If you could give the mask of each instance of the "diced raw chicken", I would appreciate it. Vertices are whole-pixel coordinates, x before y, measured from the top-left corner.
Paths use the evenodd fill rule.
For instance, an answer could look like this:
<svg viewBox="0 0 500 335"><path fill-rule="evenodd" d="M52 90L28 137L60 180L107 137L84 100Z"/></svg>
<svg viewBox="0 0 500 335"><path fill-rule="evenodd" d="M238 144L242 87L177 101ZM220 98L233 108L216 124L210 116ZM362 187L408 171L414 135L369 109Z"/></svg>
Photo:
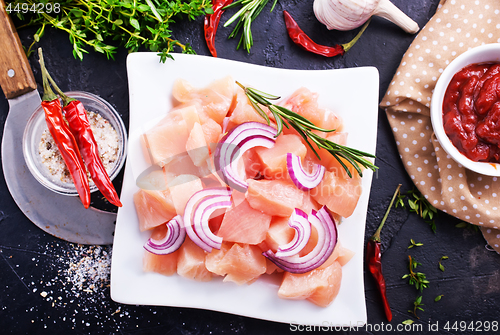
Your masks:
<svg viewBox="0 0 500 335"><path fill-rule="evenodd" d="M330 129L334 129L338 131L342 131L342 119L331 111L319 108L318 103L318 93L312 93L308 88L299 88L281 104L281 105L306 118L318 127L330 130Z"/></svg>
<svg viewBox="0 0 500 335"><path fill-rule="evenodd" d="M232 191L232 208L213 214L209 221L210 231L223 238L221 249L206 253L187 237L180 250L168 255L156 255L145 251L143 267L145 271L153 271L168 275L176 272L181 276L201 281L210 281L213 275L225 276L223 280L248 285L264 273L271 274L275 282L281 281L278 296L287 299L307 299L319 306L327 307L339 293L343 267L355 254L338 243L331 256L319 267L305 274L286 273L262 255L262 251L273 250L290 242L296 231L287 223L294 209L299 208L308 214L325 204L336 219L352 215L361 193L361 177L352 169L353 178L348 177L340 163L326 150L315 147L321 159L316 156L306 142L295 130L284 128L282 135L277 138L273 149L254 148L247 151L236 165L237 173L248 182L247 193ZM141 231L152 228L152 235L159 239L166 235L166 222L177 214L183 214L186 203L193 194L204 188L225 186L214 167L210 156L224 133L235 126L248 121L266 122L255 110L242 90L235 85L230 76L197 89L185 80L177 80L172 94L179 103L159 122L142 136L150 161L162 167L137 182L148 186L148 190L141 190L134 195ZM307 118L319 127L337 130L333 132L314 132L340 145L346 145L347 133L342 133L342 120L332 112L318 107L318 95L302 87L285 100L282 105ZM315 163L323 165L328 170L320 184L308 192L300 190L291 182L286 165L286 156L289 152L301 157L305 170L311 172ZM298 256L304 256L314 248L318 241L317 230L312 226L311 238ZM273 123L274 121L268 109L264 109Z"/></svg>
<svg viewBox="0 0 500 335"><path fill-rule="evenodd" d="M301 209L307 214L311 214L311 213L313 209L317 211L322 207L307 191L305 194L304 192L304 201L300 208Z"/></svg>
<svg viewBox="0 0 500 335"><path fill-rule="evenodd" d="M342 170L340 171L332 172L326 171L322 180L318 186L310 191L313 198L319 203L323 205L326 205L329 210L342 216L343 217L349 217L353 212L356 206L362 191L361 178L357 172L353 171L352 174L352 178L348 177L346 173Z"/></svg>
<svg viewBox="0 0 500 335"><path fill-rule="evenodd" d="M181 175L174 178L167 186L169 187L174 205L177 214L183 215L186 204L193 194L203 189L202 181L197 177L192 175Z"/></svg>
<svg viewBox="0 0 500 335"><path fill-rule="evenodd" d="M260 248L256 246L244 244L240 245L236 243L232 244L225 242L224 241L220 250L214 250L206 256L206 266L208 270L218 275L225 276L224 281L232 281L239 285L251 283L261 275L266 272L266 259L262 254Z"/></svg>
<svg viewBox="0 0 500 335"><path fill-rule="evenodd" d="M266 121L254 108L251 104L243 90L238 85L236 88L236 97L235 95L236 102L235 106L231 113L229 117L229 122L231 126L228 130L235 126L239 125L246 122L255 122L266 123ZM263 111L268 112L268 118L271 114L267 108L262 107Z"/></svg>
<svg viewBox="0 0 500 335"><path fill-rule="evenodd" d="M264 178L270 179L271 178L284 179L288 178L287 161L287 153L291 153L302 158L303 159L307 152L307 148L302 142L299 136L291 134L289 135L282 135L277 138L273 147L271 148L258 147L254 149L261 161L261 174L263 174Z"/></svg>
<svg viewBox="0 0 500 335"><path fill-rule="evenodd" d="M220 227L221 226L224 215L223 214L221 215L214 216L209 219L209 227L211 231L215 234L217 234Z"/></svg>
<svg viewBox="0 0 500 335"><path fill-rule="evenodd" d="M195 122L186 143L186 150L188 154L192 160L194 165L198 167L204 165L209 157L209 149L206 142L204 133L201 124Z"/></svg>
<svg viewBox="0 0 500 335"><path fill-rule="evenodd" d="M318 233L315 227L313 226L311 226L311 234L307 244L306 245L299 253L299 256L303 256L306 255L312 251L316 245L318 240Z"/></svg>
<svg viewBox="0 0 500 335"><path fill-rule="evenodd" d="M183 118L176 113L168 113L166 117L143 135L143 139L150 155L152 162L162 167L176 156L185 152L185 145L189 134L186 122Z"/></svg>
<svg viewBox="0 0 500 335"><path fill-rule="evenodd" d="M252 178L252 179L260 175L262 170L262 165L255 150L258 148L252 148L248 150L242 155L243 164L245 169L246 177L245 179Z"/></svg>
<svg viewBox="0 0 500 335"><path fill-rule="evenodd" d="M324 149L315 148L321 159L319 160L311 149L306 156L306 161L305 165L307 170L310 171L312 170L312 164L314 163L322 165L329 171L333 171L334 168L339 166L338 162L334 156L331 153ZM325 138L337 144L342 145L346 145L347 141L347 133L341 132L335 132L326 134Z"/></svg>
<svg viewBox="0 0 500 335"><path fill-rule="evenodd" d="M222 124L223 119L227 114L232 103L234 92L234 81L229 75L227 77L214 81L205 87L201 88L195 88L185 80L179 78L174 84L173 91L172 93L175 99L180 102L186 104L197 104L201 106L200 114L204 114L220 124ZM204 119L201 115L200 119Z"/></svg>
<svg viewBox="0 0 500 335"><path fill-rule="evenodd" d="M176 273L179 250L169 254L163 255L159 255L151 253L144 249L143 264L143 272L155 272L164 275L168 276L172 275ZM162 239L166 236L167 230L166 225L162 225L157 227L152 231L151 238L158 240Z"/></svg>
<svg viewBox="0 0 500 335"><path fill-rule="evenodd" d="M175 156L170 162L163 166L163 171L166 184L170 184L174 178L178 177L181 175L192 175L196 176L200 178L207 177L211 175L213 169L208 165L211 161L207 160L199 166L195 166L192 159L187 152L183 152L183 153Z"/></svg>
<svg viewBox="0 0 500 335"><path fill-rule="evenodd" d="M278 296L285 299L300 300L306 299L321 307L326 307L331 304L337 295L340 289L342 274L342 266L337 262L335 262L328 267L321 269L318 268L303 274L293 274L288 272L284 272L283 281L278 291Z"/></svg>
<svg viewBox="0 0 500 335"><path fill-rule="evenodd" d="M217 235L223 238L224 241L233 242L252 244L256 245L264 240L271 221L271 216L252 208L244 198L243 201L237 205L234 205L226 211L221 225Z"/></svg>
<svg viewBox="0 0 500 335"><path fill-rule="evenodd" d="M266 258L266 274L270 275L276 272L282 272L284 271L275 264L273 262Z"/></svg>
<svg viewBox="0 0 500 335"><path fill-rule="evenodd" d="M171 195L169 190L160 191L158 190L143 190L141 189L135 193L133 198L135 207L139 221L139 228L141 232L159 226L173 218L176 214Z"/></svg>
<svg viewBox="0 0 500 335"><path fill-rule="evenodd" d="M247 181L249 186L246 195L246 197L251 207L261 211L272 216L290 216L295 208L300 208L303 203L305 192L296 188L291 182L283 180L256 180L248 179Z"/></svg>
<svg viewBox="0 0 500 335"><path fill-rule="evenodd" d="M165 176L163 169L155 165L151 166L138 176L136 180L136 184L140 189L149 190L167 190Z"/></svg>
<svg viewBox="0 0 500 335"><path fill-rule="evenodd" d="M207 270L205 266L205 260L206 254L204 250L199 247L187 237L183 244L179 249L178 261L177 262L177 272L180 276L202 282L209 281L212 279L212 273Z"/></svg>
<svg viewBox="0 0 500 335"><path fill-rule="evenodd" d="M201 123L198 112L198 109L196 105L190 105L180 109L175 110L182 115L183 119L186 123L186 127L189 133L192 130L193 126L197 123Z"/></svg>
<svg viewBox="0 0 500 335"><path fill-rule="evenodd" d="M178 250L172 253L164 255L156 255L144 249L143 266L143 272L154 272L159 273L163 275L170 276L176 273L177 260L178 254Z"/></svg>
<svg viewBox="0 0 500 335"><path fill-rule="evenodd" d="M280 245L285 245L290 242L294 238L295 230L288 225L289 217L284 217L274 216L271 221L270 226L267 232L265 241L268 248L275 252Z"/></svg>
<svg viewBox="0 0 500 335"><path fill-rule="evenodd" d="M355 254L355 252L351 250L341 246L339 249L339 254L337 260L341 266L343 266L347 264L353 257ZM340 242L337 243L340 244Z"/></svg>
<svg viewBox="0 0 500 335"><path fill-rule="evenodd" d="M222 132L222 126L217 123L213 120L209 118L204 122L201 124L202 128L205 138L206 143L207 143L211 153L213 150L218 142Z"/></svg>
<svg viewBox="0 0 500 335"><path fill-rule="evenodd" d="M250 178L252 179L260 175L262 169L262 165L258 156L255 151L256 148L251 148L243 153L243 154L236 162L236 173L240 179L245 180Z"/></svg>
<svg viewBox="0 0 500 335"><path fill-rule="evenodd" d="M330 257L319 267L317 268L321 269L329 266L336 261L337 262L342 266L343 266L349 262L354 255L355 253L347 248L343 247L340 241L337 241L337 243Z"/></svg>

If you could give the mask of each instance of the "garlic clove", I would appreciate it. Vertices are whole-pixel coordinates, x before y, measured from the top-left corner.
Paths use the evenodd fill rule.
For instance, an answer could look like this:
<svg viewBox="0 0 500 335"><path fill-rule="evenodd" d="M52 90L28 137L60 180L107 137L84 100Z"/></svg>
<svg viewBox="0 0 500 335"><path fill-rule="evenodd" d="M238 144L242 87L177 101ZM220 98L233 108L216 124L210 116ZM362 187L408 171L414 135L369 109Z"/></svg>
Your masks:
<svg viewBox="0 0 500 335"><path fill-rule="evenodd" d="M411 19L398 8L388 0L314 0L313 6L313 10L317 19L322 23L330 30L340 30L344 31L354 29L360 26L368 20L373 14L384 18L396 24L409 33L416 33L419 29L418 24Z"/></svg>
<svg viewBox="0 0 500 335"><path fill-rule="evenodd" d="M313 4L313 10L318 20L322 23L326 25L329 30L340 30L345 31L354 29L360 26L370 18L378 3L378 1L368 0L315 0Z"/></svg>
<svg viewBox="0 0 500 335"><path fill-rule="evenodd" d="M418 32L419 28L418 24L410 18L391 2L388 0L380 0L378 5L373 14L384 18L394 23L400 27L405 31L412 34Z"/></svg>

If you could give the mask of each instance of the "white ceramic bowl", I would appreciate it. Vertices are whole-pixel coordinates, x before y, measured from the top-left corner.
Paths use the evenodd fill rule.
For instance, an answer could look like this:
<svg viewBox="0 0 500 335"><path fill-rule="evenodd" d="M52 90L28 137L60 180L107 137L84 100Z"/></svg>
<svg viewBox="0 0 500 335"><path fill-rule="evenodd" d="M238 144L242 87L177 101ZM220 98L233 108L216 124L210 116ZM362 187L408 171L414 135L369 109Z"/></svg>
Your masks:
<svg viewBox="0 0 500 335"><path fill-rule="evenodd" d="M455 74L468 65L476 63L495 62L500 62L500 43L488 44L473 48L465 52L456 58L448 65L439 78L434 89L431 104L430 113L432 125L437 138L443 148L455 161L468 169L484 175L496 176L500 176L500 164L481 162L476 162L468 158L459 151L450 140L444 131L442 109L443 101L446 90L451 80Z"/></svg>
<svg viewBox="0 0 500 335"><path fill-rule="evenodd" d="M26 125L23 137L23 153L27 165L34 178L47 188L59 194L77 197L78 193L73 183L66 183L54 177L43 163L38 150L42 134L47 127L44 112L41 106L36 109ZM123 166L126 157L127 139L127 135L125 126L121 118L114 108L105 100L95 95L85 92L79 92L75 91L65 93L65 94L82 102L88 112L96 112L106 119L117 132L119 143L119 150L117 160L110 174L111 181L117 176ZM94 183L90 183L90 191L94 193L97 189Z"/></svg>

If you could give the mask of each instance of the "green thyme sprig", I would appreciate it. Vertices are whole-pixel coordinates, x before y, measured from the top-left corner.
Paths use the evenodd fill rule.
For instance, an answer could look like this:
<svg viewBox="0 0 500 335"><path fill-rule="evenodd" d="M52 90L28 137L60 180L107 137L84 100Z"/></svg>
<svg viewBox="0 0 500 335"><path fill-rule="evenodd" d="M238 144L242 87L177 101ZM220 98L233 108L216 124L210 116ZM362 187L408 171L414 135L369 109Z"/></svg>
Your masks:
<svg viewBox="0 0 500 335"><path fill-rule="evenodd" d="M197 16L213 13L211 0L174 0L170 1L142 0L119 1L115 0L59 0L57 10L46 11L11 12L22 23L17 28L28 26L40 26L34 37L35 42L39 41L48 27L52 27L68 34L75 58L82 60L89 49L105 54L107 58L113 58L119 46L124 47L130 52L138 51L141 47L153 52L157 52L163 62L168 58L172 58L171 54L175 47L180 48L183 53L196 53L188 43L184 44L173 38L170 26L179 19L186 18L193 21ZM40 1L32 0L16 0L11 2L13 8L18 4L28 4L29 9ZM32 45L27 51L31 51Z"/></svg>
<svg viewBox="0 0 500 335"><path fill-rule="evenodd" d="M429 203L429 202L417 189L413 189L401 194L396 200L395 207L401 206L406 208L404 200L406 199L410 212L416 213L418 215L427 223L428 223L434 233L436 233L437 229L435 221L438 213L437 209Z"/></svg>
<svg viewBox="0 0 500 335"><path fill-rule="evenodd" d="M408 312L412 313L418 320L419 318L417 315L417 311L419 310L424 311L424 310L421 306L425 305L422 302L422 296L418 296L415 300L413 304L414 306L413 310L408 310Z"/></svg>
<svg viewBox="0 0 500 335"><path fill-rule="evenodd" d="M442 261L448 259L448 256L442 256L439 261L438 264L439 269L443 272L445 271L445 269L442 263Z"/></svg>
<svg viewBox="0 0 500 335"><path fill-rule="evenodd" d="M464 228L470 230L472 230L474 232L478 232L480 231L478 226L473 224L471 224L467 222L462 221L456 225L454 226L457 228Z"/></svg>
<svg viewBox="0 0 500 335"><path fill-rule="evenodd" d="M237 36L241 29L243 29L237 48L238 50L243 44L243 48L249 52L253 44L253 37L251 31L251 24L265 7L270 0L239 0L223 8L224 10L238 6L242 8L230 18L224 25L225 28L240 18L238 22L229 36L229 38L233 38ZM274 0L270 13L272 12L278 0Z"/></svg>
<svg viewBox="0 0 500 335"><path fill-rule="evenodd" d="M421 292L423 291L423 289L428 287L429 282L426 278L425 274L421 272L415 271L416 267L422 265L422 264L418 262L409 255L409 263L408 267L409 269L409 273L404 275L402 278L403 279L409 278L409 284L415 286L415 288Z"/></svg>
<svg viewBox="0 0 500 335"><path fill-rule="evenodd" d="M351 164L360 176L362 176L362 170L360 165L373 171L379 168L364 157L375 158L375 156L371 154L352 148L335 143L313 132L314 129L323 132L332 132L336 130L329 130L318 127L306 118L282 106L271 103L268 99L273 100L277 100L281 97L269 94L252 88L246 87L238 82L236 82L243 90L254 108L262 118L263 117L269 125L271 120L259 105L267 107L273 116L276 123L278 132L276 136L280 135L284 126L289 129L292 128L302 137L318 158L321 158L312 144L313 143L320 149L325 149L339 162L351 179L352 174L344 160Z"/></svg>
<svg viewBox="0 0 500 335"><path fill-rule="evenodd" d="M408 249L410 249L414 247L418 247L423 246L423 243L415 242L415 240L414 239L410 239L410 246L409 244Z"/></svg>

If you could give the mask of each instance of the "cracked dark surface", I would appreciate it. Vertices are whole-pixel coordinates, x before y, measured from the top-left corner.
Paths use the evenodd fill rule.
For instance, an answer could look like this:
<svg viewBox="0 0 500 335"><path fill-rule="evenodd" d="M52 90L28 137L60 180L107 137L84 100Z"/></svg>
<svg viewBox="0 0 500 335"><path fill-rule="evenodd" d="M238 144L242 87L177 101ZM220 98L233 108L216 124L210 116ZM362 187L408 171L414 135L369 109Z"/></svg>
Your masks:
<svg viewBox="0 0 500 335"><path fill-rule="evenodd" d="M60 255L72 248L69 244L46 234L26 219L9 195L2 172L0 181L0 334L234 334L284 334L290 332L290 325L276 323L209 311L178 308L121 305L111 301L107 287L94 299L72 296L60 274ZM455 227L459 220L440 212L435 234L423 220L403 209L397 208L392 211L382 233L383 266L388 288L387 292L394 316L392 324L394 328L404 320L412 319L425 330L418 334L431 333L427 325L439 322L440 334L472 334L477 332L467 330L463 332L443 329L446 322L500 322L500 256L486 248L482 234L471 229ZM252 25L255 43L250 53L242 50L236 51L237 39L227 40L231 29L220 27L215 41L219 57L274 67L311 70L363 66L376 66L380 74L380 100L386 90L403 54L414 38L387 22L376 17L361 39L345 56L329 59L310 54L293 45L285 33L281 10L286 9L315 41L322 44L343 43L351 39L354 32L334 32L325 30L313 16L311 2L293 1L280 1L272 13L264 11ZM107 61L103 55L90 52L82 62L73 59L66 35L49 30L40 42L53 77L67 90L82 90L98 94L115 106L128 125L128 97L125 50L121 50L114 61ZM376 163L380 168L373 181L366 223L366 239L373 233L383 216L397 184L402 183L402 192L414 187L401 162L385 113L379 109ZM422 264L418 269L426 274L431 284L423 293L424 311L419 312L420 319L414 318L408 311L419 293L400 277L408 272L408 254ZM209 54L203 40L202 19L191 22L182 22L172 27L176 39L189 42L199 54ZM377 289L371 277L364 273L368 322L371 326L386 323ZM396 5L423 26L435 11L438 0L423 0L413 1L393 0ZM39 294L44 289L54 296L61 295L64 303L53 305ZM8 106L3 94L0 98L0 121L2 134ZM33 30L27 29L18 32L25 46L31 44ZM39 85L41 81L39 67L33 55L29 60ZM359 333L383 334L375 329L360 328ZM411 239L423 243L422 247L408 248ZM445 272L439 270L438 263L443 255L450 257L443 261ZM444 295L439 302L434 302L434 297ZM222 24L229 17L228 13L222 19ZM345 331L339 333L357 333Z"/></svg>

